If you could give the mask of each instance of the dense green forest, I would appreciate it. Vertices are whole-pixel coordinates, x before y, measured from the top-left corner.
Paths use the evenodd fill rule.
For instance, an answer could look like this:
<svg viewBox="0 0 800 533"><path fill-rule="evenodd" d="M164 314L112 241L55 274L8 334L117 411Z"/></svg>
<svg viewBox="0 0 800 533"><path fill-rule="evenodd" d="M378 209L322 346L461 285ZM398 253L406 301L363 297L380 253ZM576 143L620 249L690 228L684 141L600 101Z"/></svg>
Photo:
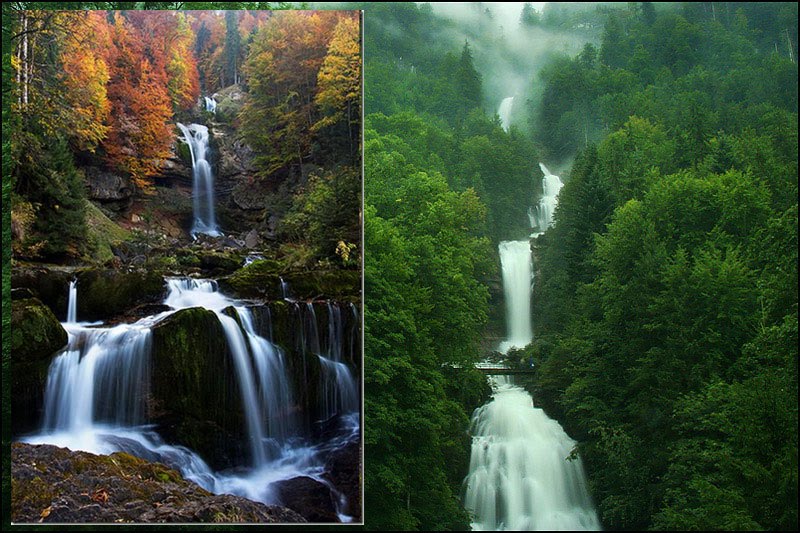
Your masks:
<svg viewBox="0 0 800 533"><path fill-rule="evenodd" d="M688 4L670 9L645 3L614 11L607 19L599 48L587 45L577 57L563 57L544 68L542 106L532 110L534 132L544 152L561 159L578 153L555 214L555 225L538 242L539 270L534 289L535 343L522 357L535 356L538 370L536 395L579 442L604 526L611 529L792 529L797 527L797 64L797 4Z"/></svg>
<svg viewBox="0 0 800 533"><path fill-rule="evenodd" d="M578 440L604 527L614 529L791 529L797 522L797 14L794 4L662 4L645 3L582 8L553 4L520 20L517 32L532 38L557 31L584 40L577 53L541 55L537 66L518 59L513 29L493 34L491 6L474 6L467 22L440 17L430 5L368 5L366 111L367 367L380 370L367 376L368 450L366 500L370 527L452 528L467 526L456 502L461 475L450 468L465 415L476 406L478 379L451 384L442 364L480 359L475 342L488 309L486 291L498 269L493 243L526 234L525 212L535 191L537 151L546 161L569 166L554 227L536 241L535 343L509 357L536 361L535 399ZM527 120L514 119L507 133L493 114L498 73L485 51L489 46L511 55L521 77L527 67ZM459 197L470 206L446 215Z"/></svg>

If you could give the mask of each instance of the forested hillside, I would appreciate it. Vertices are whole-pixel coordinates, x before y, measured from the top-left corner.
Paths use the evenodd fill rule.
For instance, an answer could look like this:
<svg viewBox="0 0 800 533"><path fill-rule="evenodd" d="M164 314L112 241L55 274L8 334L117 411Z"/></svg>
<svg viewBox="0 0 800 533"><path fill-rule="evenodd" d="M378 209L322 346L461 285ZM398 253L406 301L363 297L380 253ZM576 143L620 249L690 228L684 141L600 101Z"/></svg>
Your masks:
<svg viewBox="0 0 800 533"><path fill-rule="evenodd" d="M176 247L170 240L188 236L192 213L188 189L192 175L192 154L177 123L204 122L210 124L211 159L222 227L226 234L241 239L252 230L255 241L267 244L280 239L287 248L276 255L293 256L309 265L321 259L342 263L341 249L356 250L345 262L354 265L360 238L357 201L360 184L360 57L358 20L300 11L273 15L269 3L227 3L222 7L241 11L166 11L173 8L214 9L215 3L58 3L59 10L24 11L33 7L57 7L22 3L8 5L6 72L14 84L8 99L8 126L17 133L10 144L12 209L13 252L16 259L76 264L110 261L121 244ZM80 11L86 8L122 11Z"/></svg>
<svg viewBox="0 0 800 533"><path fill-rule="evenodd" d="M493 242L527 236L527 209L538 189L537 157L567 171L553 228L535 241L534 344L509 354L509 360L535 364L534 403L547 409L578 441L603 526L610 529L790 529L797 525L797 7L785 4L643 4L550 5L500 29L490 5L467 5L443 14L428 4L367 5L366 128L367 366L381 371L367 377L367 451L367 507L370 527L461 527L457 500L459 475L449 470L448 452L477 396L454 412L443 366L463 355L464 364L482 357L474 348L487 306L486 292L498 270ZM494 115L501 98L521 86L527 117L512 116L508 132ZM554 34L571 38L545 54L540 43ZM458 208L448 217L444 195L483 209ZM479 389L460 377L459 392Z"/></svg>
<svg viewBox="0 0 800 533"><path fill-rule="evenodd" d="M534 287L535 343L520 357L534 356L538 369L537 396L579 441L604 526L613 529L788 529L797 528L797 6L793 4L685 4L673 10L645 2L614 12L607 20L599 49L588 44L579 55L556 60L541 71L545 84L541 106L532 112L535 134L545 152L561 159L578 154L561 194L554 227L538 240L539 269Z"/></svg>

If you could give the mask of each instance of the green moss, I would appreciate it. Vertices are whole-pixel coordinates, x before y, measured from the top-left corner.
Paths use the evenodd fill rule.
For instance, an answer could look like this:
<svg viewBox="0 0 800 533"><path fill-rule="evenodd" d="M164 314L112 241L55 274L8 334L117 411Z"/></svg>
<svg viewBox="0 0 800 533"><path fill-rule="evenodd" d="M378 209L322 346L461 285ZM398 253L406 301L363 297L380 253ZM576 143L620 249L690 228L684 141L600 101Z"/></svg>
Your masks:
<svg viewBox="0 0 800 533"><path fill-rule="evenodd" d="M86 201L86 210L87 238L88 239L90 259L100 263L110 260L114 257L111 246L126 240L130 239L131 235L129 231L121 227L106 216L93 202Z"/></svg>
<svg viewBox="0 0 800 533"><path fill-rule="evenodd" d="M177 312L153 327L153 376L150 407L151 418L161 426L167 438L196 450L208 461L213 463L223 448L224 440L231 435L241 436L244 432L240 397L222 325L214 312L199 308L189 308Z"/></svg>
<svg viewBox="0 0 800 533"><path fill-rule="evenodd" d="M103 319L119 314L142 303L151 303L159 301L163 295L165 290L163 277L159 271L153 270L124 271L111 269L89 269L81 272L77 275L79 292L78 305L78 314L80 319L92 320Z"/></svg>
<svg viewBox="0 0 800 533"><path fill-rule="evenodd" d="M182 141L177 144L177 153L180 159L186 164L191 167L192 163L192 159L191 152L189 145L183 141L183 137L182 133L178 138Z"/></svg>
<svg viewBox="0 0 800 533"><path fill-rule="evenodd" d="M28 480L24 480L12 479L12 516L16 514L20 514L24 508L31 508L39 510L45 510L59 494L52 484L48 483L38 476Z"/></svg>
<svg viewBox="0 0 800 533"><path fill-rule="evenodd" d="M254 262L238 270L222 282L222 287L237 296L246 298L265 297L272 299L280 299L280 280L288 281L293 296L299 299L326 298L355 302L360 300L361 286L361 271L337 269L298 271L290 271L282 262L266 259Z"/></svg>
<svg viewBox="0 0 800 533"><path fill-rule="evenodd" d="M38 360L49 359L54 353L65 345L67 341L67 334L51 310L36 298L12 301L11 332L10 352L13 361L22 362L29 362Z"/></svg>
<svg viewBox="0 0 800 533"><path fill-rule="evenodd" d="M232 275L222 282L222 288L228 290L241 297L258 297L263 296L273 300L281 297L280 290L280 276L282 269L281 264L274 260L265 259L256 261L238 270Z"/></svg>

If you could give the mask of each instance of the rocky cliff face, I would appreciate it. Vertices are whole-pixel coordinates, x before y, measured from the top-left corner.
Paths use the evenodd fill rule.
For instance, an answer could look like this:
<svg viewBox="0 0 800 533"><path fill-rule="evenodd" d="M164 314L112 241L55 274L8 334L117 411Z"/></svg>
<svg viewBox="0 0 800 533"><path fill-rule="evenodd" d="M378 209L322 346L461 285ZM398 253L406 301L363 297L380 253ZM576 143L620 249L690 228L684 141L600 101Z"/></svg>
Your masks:
<svg viewBox="0 0 800 533"><path fill-rule="evenodd" d="M122 523L197 522L220 523L289 523L306 522L301 515L287 508L266 505L232 495L214 495L181 477L179 473L159 463L152 463L121 452L102 456L46 445L34 445L14 443L11 450L11 521L17 523Z"/></svg>

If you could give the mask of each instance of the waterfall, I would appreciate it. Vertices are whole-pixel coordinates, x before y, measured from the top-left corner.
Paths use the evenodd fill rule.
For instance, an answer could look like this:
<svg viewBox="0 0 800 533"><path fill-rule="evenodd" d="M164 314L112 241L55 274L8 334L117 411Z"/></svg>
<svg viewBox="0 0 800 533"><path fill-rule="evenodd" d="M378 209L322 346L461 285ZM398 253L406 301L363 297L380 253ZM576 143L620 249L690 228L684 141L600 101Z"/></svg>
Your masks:
<svg viewBox="0 0 800 533"><path fill-rule="evenodd" d="M301 324L303 343L314 348L321 359L329 359L345 369L334 370L333 386L345 389L320 392L323 409L328 409L328 396L346 399L334 402L342 421L324 442L309 441L299 434L300 424L296 423L296 405L283 352L280 347L258 333L252 311L239 302L221 294L215 281L184 278L166 279L168 291L163 303L173 309L127 324L103 326L74 323L74 312L63 325L68 333L68 345L54 359L49 369L45 392L43 421L40 433L22 439L33 444L49 444L102 454L124 451L151 461L161 462L179 470L184 477L215 493L236 494L269 504L278 503L271 484L299 476L307 476L329 486L325 466L329 454L357 438L360 432L357 389L349 369L341 360L345 341L340 313L331 312L324 352L319 351L321 341L312 304L305 306L305 323ZM169 315L189 307L199 307L213 311L221 323L230 352L241 401L250 453L250 463L224 472L214 472L200 456L188 448L167 444L148 423L147 406L150 396L151 352L152 327ZM77 288L74 282L70 284L70 308L77 300ZM339 509L344 509L347 501L334 490ZM346 372L352 383L335 372ZM322 375L326 374L325 363L321 361ZM343 522L350 518L341 514ZM329 309L339 309L331 303Z"/></svg>
<svg viewBox="0 0 800 533"><path fill-rule="evenodd" d="M66 349L55 358L49 369L45 392L43 428L49 431L80 431L89 429L96 423L110 423L116 425L136 425L144 422L144 404L149 376L150 329L144 326L122 325L105 329L66 325L69 339Z"/></svg>
<svg viewBox="0 0 800 533"><path fill-rule="evenodd" d="M356 411L358 407L358 391L355 379L350 369L343 360L344 331L340 308L329 301L327 305L328 317L328 341L325 355L318 354L322 367L321 383L322 387L322 410L324 418L329 418L337 413L346 413Z"/></svg>
<svg viewBox="0 0 800 533"><path fill-rule="evenodd" d="M499 377L490 380L493 388L493 399L474 411L471 422L472 445L469 473L465 479L464 505L473 517L472 530L599 530L600 523L592 504L580 458L573 454L575 442L569 438L559 424L533 405L532 397L525 390L510 383L509 378ZM501 351L529 344L532 339L530 308L532 272L530 241L500 242L500 250L509 338L501 344Z"/></svg>
<svg viewBox="0 0 800 533"><path fill-rule="evenodd" d="M213 96L211 97L204 97L205 109L206 111L214 113L216 112L217 103Z"/></svg>
<svg viewBox="0 0 800 533"><path fill-rule="evenodd" d="M492 401L477 409L472 418L473 441L469 474L465 481L466 488L465 505L475 516L473 530L600 530L600 524L589 495L580 457L570 458L575 445L556 421L549 419L541 409L534 408L530 395L521 388L511 385L503 378L496 379Z"/></svg>
<svg viewBox="0 0 800 533"><path fill-rule="evenodd" d="M543 193L537 205L533 211L529 210L529 215L531 227L537 227L540 232L544 232L552 225L554 213L557 203L557 197L563 185L560 177L552 174L543 163L538 163L544 175L542 179Z"/></svg>
<svg viewBox="0 0 800 533"><path fill-rule="evenodd" d="M256 333L252 313L247 307L235 307L248 340L254 362L260 395L259 396L260 412L264 414L266 425L265 432L275 443L280 443L293 433L296 425L294 419L286 412L292 404L292 395L289 380L285 374L285 363L283 351L271 342Z"/></svg>
<svg viewBox="0 0 800 533"><path fill-rule="evenodd" d="M282 277L279 277L280 283L281 293L283 300L287 300L291 299L291 295L290 290L289 283L285 281Z"/></svg>
<svg viewBox="0 0 800 533"><path fill-rule="evenodd" d="M264 437L265 433L259 411L259 404L256 399L256 388L253 370L250 364L249 355L242 332L236 320L218 311L217 315L221 322L228 342L229 347L233 356L247 424L254 466L259 467L264 465L266 461L266 454L264 448Z"/></svg>
<svg viewBox="0 0 800 533"><path fill-rule="evenodd" d="M215 219L215 202L213 173L207 157L209 142L209 132L206 126L198 124L190 124L188 127L178 122L179 129L183 132L185 141L189 146L192 159L193 173L193 201L194 221L191 233L194 236L201 234L216 236L220 235Z"/></svg>
<svg viewBox="0 0 800 533"><path fill-rule="evenodd" d="M514 96L510 96L503 99L500 105L498 110L498 114L500 118L502 126L504 130L508 131L510 127L511 112L513 107Z"/></svg>
<svg viewBox="0 0 800 533"><path fill-rule="evenodd" d="M70 283L69 287L67 316L66 323L77 323L77 280L73 279Z"/></svg>
<svg viewBox="0 0 800 533"><path fill-rule="evenodd" d="M528 345L533 339L531 320L530 301L532 278L532 260L529 240L523 241L503 241L499 245L506 310L507 328L507 339L500 344L499 351L504 353L513 348L522 348Z"/></svg>

